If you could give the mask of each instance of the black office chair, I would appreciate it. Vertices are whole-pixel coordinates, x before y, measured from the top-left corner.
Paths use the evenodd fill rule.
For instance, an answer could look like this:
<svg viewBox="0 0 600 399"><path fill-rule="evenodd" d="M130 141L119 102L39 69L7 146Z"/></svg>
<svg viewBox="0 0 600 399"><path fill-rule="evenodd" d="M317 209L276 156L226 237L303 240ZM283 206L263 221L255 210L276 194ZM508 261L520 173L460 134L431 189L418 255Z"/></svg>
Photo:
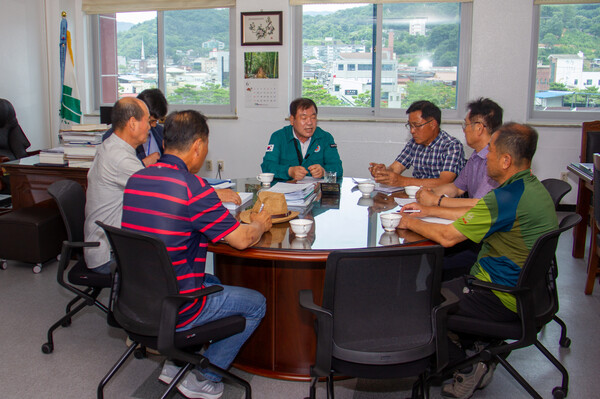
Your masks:
<svg viewBox="0 0 600 399"><path fill-rule="evenodd" d="M112 281L112 276L94 272L87 268L83 255L83 247L99 246L99 242L84 242L85 194L81 185L71 180L62 180L54 183L48 187L48 192L57 204L67 232L67 241L63 242L62 249L58 265L57 276L58 283L76 295L67 305L65 315L50 327L47 334L48 341L42 345L42 352L47 354L52 352L54 348L53 337L54 330L61 326L66 328L71 324L71 320L74 315L87 306L95 306L107 314L108 308L97 299L103 288L110 288ZM68 271L67 280L65 282L65 275ZM75 261L71 262L74 255Z"/></svg>
<svg viewBox="0 0 600 399"><path fill-rule="evenodd" d="M532 248L523 266L516 286L512 287L486 282L472 278L469 283L474 287L512 294L516 297L519 320L512 322L497 322L450 314L448 318L448 330L479 337L485 337L493 343L482 351L457 364L448 366L447 371L460 370L471 364L481 361L492 361L500 363L533 398L542 398L531 386L508 362L506 358L511 351L533 345L562 373L562 385L554 388L552 392L555 399L566 397L568 392L568 373L564 366L537 340L537 335L541 328L553 319L556 308L546 300L538 300L539 285L545 287L546 297L552 297L554 288L550 286L547 277L552 264L560 234L565 231L570 229L581 221L581 215L573 214L567 216L562 220L558 229L540 236Z"/></svg>
<svg viewBox="0 0 600 399"><path fill-rule="evenodd" d="M428 397L428 375L431 368L441 369L447 362L447 343L445 321L447 310L459 300L452 293L443 292L446 302L442 303L440 292L443 250L442 246L362 249L332 252L327 258L322 306L314 304L311 290L300 290L300 306L311 311L316 317L316 331L317 337L316 362L311 368L310 398L315 399L317 379L327 376L327 396L334 399L333 374L348 376L370 378L394 378L420 376L413 388L413 397Z"/></svg>
<svg viewBox="0 0 600 399"><path fill-rule="evenodd" d="M561 200L572 189L570 184L562 180L551 178L549 178L542 181L541 182L545 187L549 193L557 211ZM559 304L556 280L558 277L558 264L557 264L556 255L553 260L553 264L549 272L548 278L552 285L553 289L553 295L550 299L556 308L554 313L557 313L559 309ZM571 340L567 335L567 327L565 322L555 314L553 320L561 326L561 335L559 341L560 346L567 348L571 345Z"/></svg>
<svg viewBox="0 0 600 399"><path fill-rule="evenodd" d="M155 349L167 357L186 364L174 378L162 397L166 398L186 372L194 367L209 370L237 383L245 389L246 399L251 399L251 387L246 381L210 363L208 359L196 352L205 344L226 338L244 331L246 320L241 316L230 316L181 332L175 332L180 307L187 302L213 294L222 290L221 286L213 286L188 294L180 294L176 275L164 243L156 237L113 227L97 222L105 230L116 258L117 264L109 314L126 332L133 342L98 385L97 398L103 398L103 388L139 345Z"/></svg>
<svg viewBox="0 0 600 399"><path fill-rule="evenodd" d="M594 171L593 186L593 215L594 217L592 221L592 239L590 240L589 257L588 267L585 287L584 291L586 295L592 294L596 279L597 281L598 266L600 259L600 154L593 154Z"/></svg>

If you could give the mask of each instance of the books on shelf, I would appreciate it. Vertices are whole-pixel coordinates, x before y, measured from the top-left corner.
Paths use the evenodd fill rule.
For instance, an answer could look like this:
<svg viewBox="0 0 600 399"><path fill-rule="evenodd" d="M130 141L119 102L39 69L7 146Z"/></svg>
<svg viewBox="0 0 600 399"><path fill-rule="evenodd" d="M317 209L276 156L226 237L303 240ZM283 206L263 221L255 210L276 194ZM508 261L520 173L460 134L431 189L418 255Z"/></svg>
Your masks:
<svg viewBox="0 0 600 399"><path fill-rule="evenodd" d="M39 154L39 162L43 164L61 165L65 165L64 152L64 147L55 147L49 149L41 150Z"/></svg>
<svg viewBox="0 0 600 399"><path fill-rule="evenodd" d="M101 131L105 132L104 131L108 130L109 126L106 124L72 124L74 125L69 125L67 129L63 129L63 131L76 131L80 132Z"/></svg>

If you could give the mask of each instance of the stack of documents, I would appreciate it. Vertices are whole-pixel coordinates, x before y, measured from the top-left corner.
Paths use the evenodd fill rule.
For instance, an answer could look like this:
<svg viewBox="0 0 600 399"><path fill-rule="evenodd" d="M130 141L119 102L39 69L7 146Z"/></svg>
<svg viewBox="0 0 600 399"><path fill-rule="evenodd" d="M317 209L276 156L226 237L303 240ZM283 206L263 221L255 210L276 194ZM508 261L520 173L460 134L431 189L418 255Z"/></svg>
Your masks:
<svg viewBox="0 0 600 399"><path fill-rule="evenodd" d="M284 194L288 207L302 207L310 205L316 197L315 188L315 184L311 183L300 184L294 183L287 183L279 182L266 191L276 192Z"/></svg>
<svg viewBox="0 0 600 399"><path fill-rule="evenodd" d="M49 149L41 150L39 154L39 160L41 164L56 165L65 165L64 154L64 147L57 147Z"/></svg>
<svg viewBox="0 0 600 399"><path fill-rule="evenodd" d="M85 167L90 167L94 158L98 147L102 142L103 135L108 128L106 124L98 124L90 125L83 124L70 126L68 130L60 130L60 137L64 146L64 155L70 166Z"/></svg>
<svg viewBox="0 0 600 399"><path fill-rule="evenodd" d="M252 199L253 195L252 193L248 192L238 192L239 197L240 196L241 200L241 204L239 205L229 202L224 202L223 204L226 208L230 210L234 210L245 205Z"/></svg>
<svg viewBox="0 0 600 399"><path fill-rule="evenodd" d="M205 178L204 179L215 189L224 189L229 188L235 186L235 183L234 183L229 179Z"/></svg>

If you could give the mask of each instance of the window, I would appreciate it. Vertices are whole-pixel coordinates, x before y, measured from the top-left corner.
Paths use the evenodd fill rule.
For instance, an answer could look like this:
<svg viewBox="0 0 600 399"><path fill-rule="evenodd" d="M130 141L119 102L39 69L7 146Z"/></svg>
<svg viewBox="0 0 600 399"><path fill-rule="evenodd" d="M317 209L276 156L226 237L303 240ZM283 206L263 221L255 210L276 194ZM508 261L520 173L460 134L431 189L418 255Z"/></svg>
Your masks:
<svg viewBox="0 0 600 399"><path fill-rule="evenodd" d="M120 98L126 96L133 96L145 89L158 87L165 93L171 109L200 107L204 113L233 114L234 106L231 85L230 65L233 61L230 56L231 28L231 13L229 8L118 13L99 16L99 52L98 56L101 61L99 75L100 105L110 105Z"/></svg>
<svg viewBox="0 0 600 399"><path fill-rule="evenodd" d="M297 8L296 22L302 26L302 35L296 39L295 88L298 95L309 96L323 109L323 113L335 115L349 115L398 116L397 109L406 109L412 102L424 99L432 101L443 109L444 117L462 118L462 109L465 102L466 74L468 66L468 46L470 38L472 4L456 2L387 3L379 4L307 4ZM307 67L317 57L328 71L325 82L312 79ZM340 68L335 65L346 64L346 72Z"/></svg>
<svg viewBox="0 0 600 399"><path fill-rule="evenodd" d="M538 5L535 10L534 33L537 44L537 54L534 58L533 72L537 81L543 81L547 84L536 83L530 93L531 109L531 117L535 119L578 120L598 119L591 113L600 111L600 93L598 89L600 85L600 29L600 4L564 4L560 5ZM598 86L593 85L594 80L598 82Z"/></svg>

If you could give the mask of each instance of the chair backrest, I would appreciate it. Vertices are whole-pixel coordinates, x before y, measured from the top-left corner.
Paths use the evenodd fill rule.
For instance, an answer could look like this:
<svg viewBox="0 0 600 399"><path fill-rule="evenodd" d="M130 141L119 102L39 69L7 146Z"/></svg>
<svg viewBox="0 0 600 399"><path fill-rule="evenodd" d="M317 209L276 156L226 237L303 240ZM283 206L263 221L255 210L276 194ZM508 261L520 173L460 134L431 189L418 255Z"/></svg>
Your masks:
<svg viewBox="0 0 600 399"><path fill-rule="evenodd" d="M114 253L117 263L117 286L113 288L112 312L115 319L125 330L136 334L148 336L158 336L163 298L169 295L175 295L179 294L177 280L170 258L163 242L158 238L141 233L125 230L97 222L105 231Z"/></svg>
<svg viewBox="0 0 600 399"><path fill-rule="evenodd" d="M593 154L599 152L600 152L600 121L592 121L590 122L582 122L582 140L580 158L580 162L585 163L593 163Z"/></svg>
<svg viewBox="0 0 600 399"><path fill-rule="evenodd" d="M554 292L553 281L548 281L548 274L554 260L559 237L561 233L572 228L581 221L581 216L577 214L570 214L563 219L557 229L542 235L535 242L524 264L517 283L517 287L525 287L533 289L535 293L534 297L535 315L538 324L545 324L557 310L553 298Z"/></svg>
<svg viewBox="0 0 600 399"><path fill-rule="evenodd" d="M85 210L86 197L82 186L77 182L70 180L61 180L51 184L47 190L50 196L55 200L66 228L68 240L74 242L84 242L84 232Z"/></svg>
<svg viewBox="0 0 600 399"><path fill-rule="evenodd" d="M594 219L596 224L600 226L600 154L595 153L593 159L594 166L593 183L593 207Z"/></svg>
<svg viewBox="0 0 600 399"><path fill-rule="evenodd" d="M549 193L553 201L555 208L557 208L560 202L565 195L570 192L572 188L570 184L562 180L553 178L549 178L541 181Z"/></svg>
<svg viewBox="0 0 600 399"><path fill-rule="evenodd" d="M401 363L423 358L435 353L434 328L432 324L432 309L440 303L440 288L443 248L439 246L416 247L375 248L332 252L327 259L323 298L323 307L333 312L333 357L350 362L377 365Z"/></svg>
<svg viewBox="0 0 600 399"><path fill-rule="evenodd" d="M0 98L0 156L5 156L12 160L21 158L27 156L27 153L26 149L31 145L24 133L17 120L15 110L13 106L8 100Z"/></svg>

